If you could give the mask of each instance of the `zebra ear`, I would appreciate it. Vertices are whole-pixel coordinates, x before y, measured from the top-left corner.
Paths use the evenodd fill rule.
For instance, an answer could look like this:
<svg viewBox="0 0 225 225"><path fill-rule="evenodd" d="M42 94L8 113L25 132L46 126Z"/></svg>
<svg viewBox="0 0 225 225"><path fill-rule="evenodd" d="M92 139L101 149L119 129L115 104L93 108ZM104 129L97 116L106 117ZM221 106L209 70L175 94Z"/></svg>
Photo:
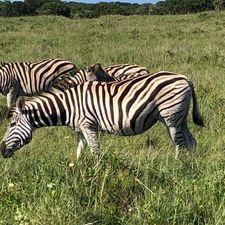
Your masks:
<svg viewBox="0 0 225 225"><path fill-rule="evenodd" d="M100 71L100 73L104 72L104 71L100 63L95 63L91 68L94 73L99 73Z"/></svg>
<svg viewBox="0 0 225 225"><path fill-rule="evenodd" d="M24 109L25 101L24 97L18 97L16 101L16 108L17 108L21 111Z"/></svg>
<svg viewBox="0 0 225 225"><path fill-rule="evenodd" d="M82 69L86 72L90 72L90 67L85 64L83 64Z"/></svg>
<svg viewBox="0 0 225 225"><path fill-rule="evenodd" d="M98 63L94 64L91 68L92 72L94 73L97 78L97 81L103 82L107 82L114 81L116 80L108 74L102 67L100 63Z"/></svg>

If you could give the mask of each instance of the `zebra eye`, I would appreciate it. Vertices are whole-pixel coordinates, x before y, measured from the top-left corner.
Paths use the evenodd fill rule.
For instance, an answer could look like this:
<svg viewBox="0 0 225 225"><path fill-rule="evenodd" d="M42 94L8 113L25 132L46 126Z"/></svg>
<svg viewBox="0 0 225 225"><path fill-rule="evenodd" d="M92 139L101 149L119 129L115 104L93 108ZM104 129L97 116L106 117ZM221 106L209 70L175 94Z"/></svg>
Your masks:
<svg viewBox="0 0 225 225"><path fill-rule="evenodd" d="M11 128L12 127L16 125L16 122L12 122L11 124Z"/></svg>

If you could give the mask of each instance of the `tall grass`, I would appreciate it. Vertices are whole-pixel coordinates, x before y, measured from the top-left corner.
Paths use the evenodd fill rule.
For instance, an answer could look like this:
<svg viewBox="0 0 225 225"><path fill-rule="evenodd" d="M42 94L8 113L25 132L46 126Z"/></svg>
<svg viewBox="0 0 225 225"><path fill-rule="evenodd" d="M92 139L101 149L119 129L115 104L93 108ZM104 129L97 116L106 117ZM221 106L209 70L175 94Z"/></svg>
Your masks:
<svg viewBox="0 0 225 225"><path fill-rule="evenodd" d="M119 137L107 134L100 134L101 153L101 161L97 164L87 148L79 162L75 158L75 133L66 127L55 127L39 129L34 133L32 142L21 149L10 159L0 158L0 225L11 224L31 225L35 224L114 224L142 224L161 225L214 224L221 225L225 223L225 105L225 94L224 90L225 76L225 28L225 12L205 13L177 16L109 16L93 19L72 20L61 17L42 16L38 17L0 18L0 61L29 61L51 57L59 57L72 60L77 66L99 62L108 65L115 63L135 63L145 66L151 71L168 70L184 74L191 78L195 86L202 113L205 119L206 128L202 129L194 125L189 117L190 128L198 143L198 148L195 154L182 153L181 160L174 160L174 149L163 125L158 124L142 135L131 137ZM6 100L2 95L0 101L1 116L0 133L3 138L7 125L7 120L3 118ZM148 135L152 143L150 149L147 142Z"/></svg>

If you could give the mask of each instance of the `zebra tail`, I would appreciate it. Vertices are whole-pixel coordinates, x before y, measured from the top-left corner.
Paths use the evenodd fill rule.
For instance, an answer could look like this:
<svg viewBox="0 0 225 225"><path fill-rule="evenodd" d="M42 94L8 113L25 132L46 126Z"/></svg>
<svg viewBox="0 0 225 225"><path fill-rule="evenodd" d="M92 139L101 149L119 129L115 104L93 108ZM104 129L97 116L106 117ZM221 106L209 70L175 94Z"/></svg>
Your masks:
<svg viewBox="0 0 225 225"><path fill-rule="evenodd" d="M192 91L193 105L193 109L192 114L193 122L198 125L204 127L205 127L203 117L201 115L201 113L200 113L198 104L196 94L195 92L193 83L190 80L189 83L191 87Z"/></svg>

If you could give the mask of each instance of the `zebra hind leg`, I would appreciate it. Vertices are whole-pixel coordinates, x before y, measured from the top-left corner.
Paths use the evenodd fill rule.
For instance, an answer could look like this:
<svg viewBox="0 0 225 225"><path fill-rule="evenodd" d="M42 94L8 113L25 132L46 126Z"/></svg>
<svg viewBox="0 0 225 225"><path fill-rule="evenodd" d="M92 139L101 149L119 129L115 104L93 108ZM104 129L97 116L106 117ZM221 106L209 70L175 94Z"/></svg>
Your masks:
<svg viewBox="0 0 225 225"><path fill-rule="evenodd" d="M185 148L185 137L183 133L182 128L183 127L179 126L177 127L168 127L168 128L170 135L170 136L172 140L175 144L176 147L175 152L175 159L178 159L182 150Z"/></svg>
<svg viewBox="0 0 225 225"><path fill-rule="evenodd" d="M189 150L194 151L196 148L196 141L192 134L191 133L187 125L187 121L185 119L182 124L182 130L184 134L186 140L187 146Z"/></svg>

